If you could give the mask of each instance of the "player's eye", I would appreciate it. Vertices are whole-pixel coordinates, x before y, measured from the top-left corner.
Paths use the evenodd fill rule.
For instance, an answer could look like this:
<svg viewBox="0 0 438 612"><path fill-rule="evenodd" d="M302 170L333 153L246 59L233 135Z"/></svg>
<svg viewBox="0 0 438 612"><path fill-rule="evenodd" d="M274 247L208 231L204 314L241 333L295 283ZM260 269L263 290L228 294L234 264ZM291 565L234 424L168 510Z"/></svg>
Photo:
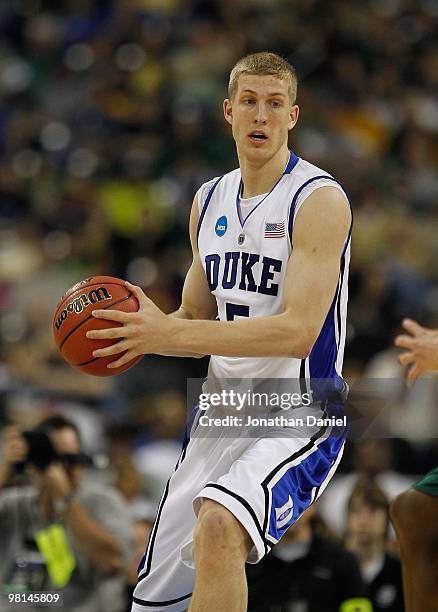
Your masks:
<svg viewBox="0 0 438 612"><path fill-rule="evenodd" d="M275 100L272 100L274 101L271 101L271 106L274 108L278 108L282 105L281 104L279 101Z"/></svg>
<svg viewBox="0 0 438 612"><path fill-rule="evenodd" d="M254 99L250 98L245 98L243 101L243 103L247 105L251 105L255 102Z"/></svg>

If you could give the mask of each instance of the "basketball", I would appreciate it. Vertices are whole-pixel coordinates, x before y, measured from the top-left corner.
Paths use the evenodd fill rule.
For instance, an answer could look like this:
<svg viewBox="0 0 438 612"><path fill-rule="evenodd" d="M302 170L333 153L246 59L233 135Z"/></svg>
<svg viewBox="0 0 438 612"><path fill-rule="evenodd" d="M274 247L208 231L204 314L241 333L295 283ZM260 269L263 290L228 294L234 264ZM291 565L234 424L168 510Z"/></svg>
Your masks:
<svg viewBox="0 0 438 612"><path fill-rule="evenodd" d="M91 314L93 310L102 309L112 309L127 312L136 312L139 307L138 300L125 285L122 279L109 276L95 276L86 279L74 285L63 295L56 308L52 324L55 343L62 356L68 364L88 374L96 376L111 376L127 370L140 360L141 355L116 369L108 369L106 365L115 360L121 355L114 355L106 357L93 357L92 351L109 346L120 340L102 340L88 339L85 334L90 330L117 327L120 323L94 318Z"/></svg>

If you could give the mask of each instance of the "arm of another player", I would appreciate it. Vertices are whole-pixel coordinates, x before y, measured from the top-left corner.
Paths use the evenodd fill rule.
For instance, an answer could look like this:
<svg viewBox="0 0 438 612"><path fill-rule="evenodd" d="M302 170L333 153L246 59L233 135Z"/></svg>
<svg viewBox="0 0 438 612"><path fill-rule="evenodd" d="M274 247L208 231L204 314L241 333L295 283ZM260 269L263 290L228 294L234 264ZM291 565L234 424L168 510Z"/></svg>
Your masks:
<svg viewBox="0 0 438 612"><path fill-rule="evenodd" d="M405 319L402 324L404 328L410 335L398 335L395 340L395 346L406 349L399 357L399 362L403 365L407 365L411 366L408 371L407 378L409 386L413 384L419 376L429 372L438 372L438 329L430 329L423 327L414 321L409 319Z"/></svg>
<svg viewBox="0 0 438 612"><path fill-rule="evenodd" d="M114 311L94 311L95 316L120 321L124 326L101 332L105 337L124 338L123 342L95 352L96 356L103 356L127 350L126 354L111 365L117 367L137 355L145 353L189 352L230 356L255 357L292 357L303 358L308 355L320 331L334 296L339 274L340 256L347 237L351 221L351 213L347 200L339 190L333 187L323 187L312 193L298 212L293 232L293 251L288 264L284 297L284 313L268 317L230 321L183 320L167 317L136 287L136 293L141 305L139 313L118 313Z"/></svg>

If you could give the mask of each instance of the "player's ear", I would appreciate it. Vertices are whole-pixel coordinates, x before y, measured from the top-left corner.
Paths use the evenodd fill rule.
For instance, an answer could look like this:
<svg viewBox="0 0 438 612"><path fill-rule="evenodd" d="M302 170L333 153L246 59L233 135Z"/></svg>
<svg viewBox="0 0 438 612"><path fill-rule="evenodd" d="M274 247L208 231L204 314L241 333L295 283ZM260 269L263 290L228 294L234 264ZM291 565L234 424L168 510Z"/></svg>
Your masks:
<svg viewBox="0 0 438 612"><path fill-rule="evenodd" d="M223 103L223 110L225 119L231 126L232 122L232 103L230 99L225 99Z"/></svg>
<svg viewBox="0 0 438 612"><path fill-rule="evenodd" d="M290 109L289 123L288 128L290 130L294 129L293 128L296 124L298 120L299 113L299 109L298 105L293 105Z"/></svg>

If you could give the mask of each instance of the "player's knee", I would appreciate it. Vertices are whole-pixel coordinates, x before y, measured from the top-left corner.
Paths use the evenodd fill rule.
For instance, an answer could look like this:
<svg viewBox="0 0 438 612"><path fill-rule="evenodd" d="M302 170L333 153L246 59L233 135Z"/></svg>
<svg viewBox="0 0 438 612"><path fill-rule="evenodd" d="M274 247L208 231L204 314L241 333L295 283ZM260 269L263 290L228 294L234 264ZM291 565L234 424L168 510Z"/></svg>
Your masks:
<svg viewBox="0 0 438 612"><path fill-rule="evenodd" d="M205 502L203 503L208 504L207 508L202 507L199 517L196 531L198 536L210 539L214 542L218 542L222 540L227 540L240 535L236 525L237 521L229 511L221 505L216 503L212 504Z"/></svg>
<svg viewBox="0 0 438 612"><path fill-rule="evenodd" d="M230 552L236 555L239 551L246 556L249 551L250 543L250 538L242 526L232 513L218 503L208 501L203 504L199 515L194 537L195 550L216 554Z"/></svg>

